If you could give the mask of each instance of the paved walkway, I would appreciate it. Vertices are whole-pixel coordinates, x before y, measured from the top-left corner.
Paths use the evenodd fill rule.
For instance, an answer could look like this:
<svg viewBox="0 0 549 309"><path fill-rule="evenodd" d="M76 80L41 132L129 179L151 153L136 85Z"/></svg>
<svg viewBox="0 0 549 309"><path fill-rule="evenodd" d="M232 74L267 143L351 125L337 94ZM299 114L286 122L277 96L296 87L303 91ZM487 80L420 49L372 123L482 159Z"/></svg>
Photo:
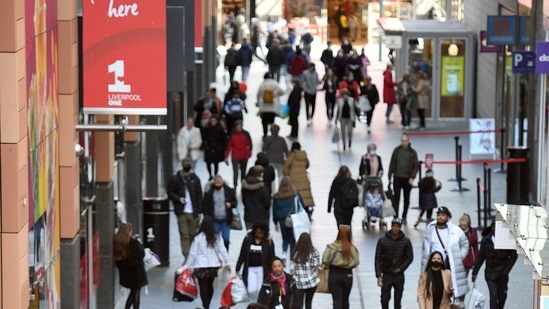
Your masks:
<svg viewBox="0 0 549 309"><path fill-rule="evenodd" d="M328 191L340 165L336 146L330 143L332 128L327 128L323 95L321 91L317 98L317 107L313 126L306 128L304 111L300 117L301 126L298 139L308 154L311 165L309 169L316 208L312 225L312 236L314 245L322 253L326 245L336 238L336 225L333 215L326 212ZM356 208L353 220L353 238L360 252L361 265L356 270L350 301L351 308L379 308L380 290L377 286L374 271L374 258L376 241L383 234L379 230L363 232L361 228L361 221L364 216L363 210ZM367 134L364 124L358 123L354 131L353 149L341 154L342 163L348 165L355 176L358 171L360 157L366 150L366 145L372 142L376 143L386 169L393 149L398 145L401 132L397 123L400 117L396 108L392 116L396 124L386 125L384 115L387 105L379 104L375 110L371 136ZM173 273L182 264L176 218L171 213L170 222L170 266L154 269L149 273L148 295L141 295L142 308L202 308L200 298L191 303L172 303ZM473 217L473 224L476 225L476 192L474 179L482 176L482 165L463 165L463 176L468 179L463 185L472 191L459 193L451 192L456 183L445 181L456 173L453 165L435 166L435 177L443 182L443 188L437 195L440 205L447 205L455 215L452 220L455 224L462 213L467 212ZM533 286L531 267L524 265L521 257L510 274L509 295L506 308L533 308ZM406 272L406 281L403 300L403 308L417 308L417 282L420 272L421 239L424 225L419 226L417 230L410 225L402 228L414 245L414 261ZM244 122L245 129L251 132L254 145L254 156L261 147L261 121L256 115L255 95L265 70L261 62L253 61L248 84L248 112ZM413 136L410 141L422 160L426 153L434 153L435 160L454 160L454 140L453 136ZM505 174L493 174L492 202L505 202ZM466 130L467 124L463 121L447 121L438 123L426 123L430 131ZM233 269L239 253L241 242L244 236L244 231L231 231L231 245L229 253L233 261ZM386 63L374 62L368 70L381 93L382 81L381 75ZM224 272L215 281L215 291L211 308L216 308L228 277ZM317 308L329 308L332 304L331 294L315 294L313 305ZM228 180L232 177L232 167L221 164L219 173ZM270 224L277 252L281 254L281 237ZM222 83L222 69L218 69L218 93L222 96L228 86ZM277 123L282 127L280 136L286 136L291 131L285 120L277 119ZM195 172L204 180L208 179L205 164L199 163ZM478 287L484 294L488 294L482 270L478 278ZM324 46L313 46L312 59L318 61ZM370 59L377 59L377 45L368 46L367 53ZM469 149L469 139L462 136L463 152L466 159ZM408 221L413 221L419 211L413 208L409 213ZM412 190L412 207L418 203L417 190ZM123 290L116 307L123 308L125 297ZM233 308L245 308L247 304L238 304ZM235 79L240 80L239 70ZM323 65L317 65L317 69L322 69ZM240 187L237 194L240 201Z"/></svg>

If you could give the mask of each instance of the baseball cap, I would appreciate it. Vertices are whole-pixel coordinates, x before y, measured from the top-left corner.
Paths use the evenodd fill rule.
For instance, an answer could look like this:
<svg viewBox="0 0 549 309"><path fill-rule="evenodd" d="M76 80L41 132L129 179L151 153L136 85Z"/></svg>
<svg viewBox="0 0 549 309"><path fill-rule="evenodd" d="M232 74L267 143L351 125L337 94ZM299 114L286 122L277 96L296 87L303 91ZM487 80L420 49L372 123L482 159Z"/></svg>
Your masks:
<svg viewBox="0 0 549 309"><path fill-rule="evenodd" d="M192 165L192 160L188 158L184 158L182 161L182 166L188 165Z"/></svg>
<svg viewBox="0 0 549 309"><path fill-rule="evenodd" d="M444 213L449 217L451 217L451 213L449 209L445 206L442 206L437 208L437 214L440 213Z"/></svg>
<svg viewBox="0 0 549 309"><path fill-rule="evenodd" d="M400 225L401 227L402 225L402 220L399 218L395 218L391 221L391 225L396 224Z"/></svg>

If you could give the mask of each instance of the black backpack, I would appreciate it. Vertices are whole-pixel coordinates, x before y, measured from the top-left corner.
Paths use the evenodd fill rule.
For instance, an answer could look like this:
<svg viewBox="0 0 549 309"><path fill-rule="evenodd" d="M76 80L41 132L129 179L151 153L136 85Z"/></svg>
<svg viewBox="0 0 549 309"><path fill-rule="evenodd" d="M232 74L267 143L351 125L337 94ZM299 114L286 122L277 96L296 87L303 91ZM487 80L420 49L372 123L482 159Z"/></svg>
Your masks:
<svg viewBox="0 0 549 309"><path fill-rule="evenodd" d="M341 204L343 209L353 209L354 207L359 205L359 191L357 183L353 180L348 180L343 186L340 192L340 194L342 202Z"/></svg>

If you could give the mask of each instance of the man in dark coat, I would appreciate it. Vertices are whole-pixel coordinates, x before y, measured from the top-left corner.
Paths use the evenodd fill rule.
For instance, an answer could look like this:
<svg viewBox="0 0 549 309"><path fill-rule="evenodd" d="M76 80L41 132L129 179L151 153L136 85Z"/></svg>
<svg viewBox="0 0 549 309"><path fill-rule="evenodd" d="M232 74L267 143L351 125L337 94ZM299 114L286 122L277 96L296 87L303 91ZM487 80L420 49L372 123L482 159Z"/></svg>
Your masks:
<svg viewBox="0 0 549 309"><path fill-rule="evenodd" d="M253 51L252 47L248 43L248 38L244 36L243 41L243 42L238 52L239 54L239 58L240 64L242 71L242 81L246 82L247 80L248 75L251 63L252 63Z"/></svg>
<svg viewBox="0 0 549 309"><path fill-rule="evenodd" d="M229 74L229 81L232 82L234 78L235 71L239 64L239 52L235 49L235 45L234 42L228 50L227 49L227 53L225 56L224 65L227 70L228 70Z"/></svg>
<svg viewBox="0 0 549 309"><path fill-rule="evenodd" d="M271 73L274 79L278 82L280 81L280 74L281 66L285 63L286 57L284 51L280 45L280 41L278 39L274 39L272 44L269 48L266 58L266 60L269 65L269 73Z"/></svg>
<svg viewBox="0 0 549 309"><path fill-rule="evenodd" d="M271 202L271 199L268 188L263 180L264 168L261 166L256 165L250 169L247 176L242 181L242 201L244 205L244 219L247 230L251 228L256 221L269 221L269 210Z"/></svg>
<svg viewBox="0 0 549 309"><path fill-rule="evenodd" d="M395 148L391 157L388 176L390 182L394 182L394 193L393 206L396 212L395 218L398 217L401 189L403 192L404 202L402 216L402 222L405 224L410 201L410 193L413 182L419 169L419 164L417 152L411 147L409 136L404 132L401 137L401 145Z"/></svg>
<svg viewBox="0 0 549 309"><path fill-rule="evenodd" d="M327 68L332 68L334 61L334 56L333 52L331 48L332 44L331 41L328 41L327 44L327 48L323 51L320 59L323 64L324 64L326 72L329 69Z"/></svg>
<svg viewBox="0 0 549 309"><path fill-rule="evenodd" d="M483 238L481 244L477 260L476 260L472 275L472 281L475 282L479 271L486 260L485 275L485 279L489 288L490 300L490 309L504 309L507 296L509 273L514 265L518 257L516 250L495 249L494 243L495 231L495 223L493 222L491 226L485 229L482 234Z"/></svg>
<svg viewBox="0 0 549 309"><path fill-rule="evenodd" d="M213 217L216 230L222 237L227 251L229 250L230 236L230 226L233 219L233 214L232 209L237 207L237 201L234 189L231 188L225 183L220 175L216 175L213 180L213 185L204 193L203 208L203 215Z"/></svg>
<svg viewBox="0 0 549 309"><path fill-rule="evenodd" d="M200 214L202 213L202 188L200 180L196 174L191 170L192 166L192 161L186 158L181 161L183 169L178 171L170 177L167 186L167 193L169 198L172 202L174 207L174 211L177 217L179 229L182 254L187 257L189 252L190 246L196 232Z"/></svg>
<svg viewBox="0 0 549 309"><path fill-rule="evenodd" d="M413 249L410 241L401 230L401 219L393 219L391 226L391 230L386 232L385 236L381 237L377 244L375 258L375 271L378 284L381 288L381 303L382 309L388 309L391 296L391 288L395 289L394 298L394 308L400 308L403 293L405 277L404 273L413 260Z"/></svg>

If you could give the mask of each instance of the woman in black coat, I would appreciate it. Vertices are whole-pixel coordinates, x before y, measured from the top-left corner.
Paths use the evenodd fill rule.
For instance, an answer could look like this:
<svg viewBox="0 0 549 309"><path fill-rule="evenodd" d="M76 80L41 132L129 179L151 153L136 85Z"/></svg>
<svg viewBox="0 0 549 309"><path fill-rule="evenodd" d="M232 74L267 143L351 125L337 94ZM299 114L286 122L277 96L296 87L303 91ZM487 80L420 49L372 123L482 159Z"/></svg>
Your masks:
<svg viewBox="0 0 549 309"><path fill-rule="evenodd" d="M364 76L363 81L360 86L360 90L361 96L366 96L371 106L371 110L366 112L367 120L367 128L369 134L371 130L371 123L374 110L376 105L379 101L379 93L376 86L371 82L371 76Z"/></svg>
<svg viewBox="0 0 549 309"><path fill-rule="evenodd" d="M143 259L145 255L144 248L138 239L138 235L132 235L132 225L128 223L122 223L119 227L117 234L114 237L113 246L113 251L116 265L119 270L120 284L130 290L126 303L125 308L129 308L133 305L133 309L138 309L140 302L140 292L142 287L148 284L148 280Z"/></svg>
<svg viewBox="0 0 549 309"><path fill-rule="evenodd" d="M303 89L301 83L299 79L294 78L292 81L293 88L288 98L288 105L290 110L289 115L289 123L292 127L291 131L290 138L298 138L298 128L299 130L298 118L300 110Z"/></svg>
<svg viewBox="0 0 549 309"><path fill-rule="evenodd" d="M209 181L214 176L218 174L219 167L219 163L224 161L224 152L226 148L227 142L227 135L225 130L219 122L219 120L215 117L211 117L208 126L202 129L202 135L204 154L204 160L206 164L209 175ZM212 172L212 163L214 167L213 175Z"/></svg>
<svg viewBox="0 0 549 309"><path fill-rule="evenodd" d="M325 92L326 112L327 110L328 125L331 126L334 113L334 109L336 101L336 95L338 88L339 82L332 69L328 69L325 76L323 78L323 86L322 88Z"/></svg>
<svg viewBox="0 0 549 309"><path fill-rule="evenodd" d="M333 206L337 226L342 225L351 225L351 222L354 211L353 208L347 208L343 206L343 201L344 197L343 192L344 185L348 182L352 182L356 185L355 181L352 177L351 173L348 167L344 165L345 166L341 166L338 172L332 183L329 194L328 205L328 213L330 213Z"/></svg>
<svg viewBox="0 0 549 309"><path fill-rule="evenodd" d="M276 309L282 306L281 308L298 309L296 302L297 287L294 278L288 273L284 272L284 264L281 258L277 257L273 257L271 264L271 268L268 275L263 284L259 295L258 302L270 309Z"/></svg>
<svg viewBox="0 0 549 309"><path fill-rule="evenodd" d="M419 204L421 211L417 221L414 225L415 228L421 222L423 214L426 212L426 220L427 226L432 219L432 215L433 209L438 207L437 199L435 193L439 191L442 185L441 182L434 179L434 173L430 168L426 172L425 177L421 179L418 183L419 193Z"/></svg>

